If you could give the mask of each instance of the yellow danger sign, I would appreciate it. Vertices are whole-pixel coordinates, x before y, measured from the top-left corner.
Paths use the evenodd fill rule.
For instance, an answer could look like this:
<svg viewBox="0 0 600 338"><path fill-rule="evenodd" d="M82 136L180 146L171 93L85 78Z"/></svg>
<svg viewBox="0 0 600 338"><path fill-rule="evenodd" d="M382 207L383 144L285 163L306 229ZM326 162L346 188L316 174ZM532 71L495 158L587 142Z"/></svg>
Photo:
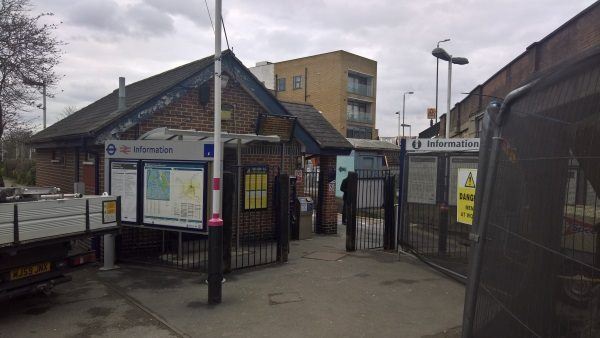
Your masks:
<svg viewBox="0 0 600 338"><path fill-rule="evenodd" d="M477 169L461 168L458 169L457 184L457 222L472 225L473 221L475 197L476 185Z"/></svg>

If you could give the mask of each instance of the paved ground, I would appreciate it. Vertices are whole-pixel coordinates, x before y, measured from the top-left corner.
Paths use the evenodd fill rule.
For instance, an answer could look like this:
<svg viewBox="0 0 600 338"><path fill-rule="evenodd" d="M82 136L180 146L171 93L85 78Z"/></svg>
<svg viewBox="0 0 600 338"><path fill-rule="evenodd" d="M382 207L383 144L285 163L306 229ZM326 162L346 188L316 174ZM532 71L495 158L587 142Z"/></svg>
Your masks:
<svg viewBox="0 0 600 338"><path fill-rule="evenodd" d="M228 275L223 288L223 303L215 308L206 304L207 288L199 274L169 270L127 266L111 272L97 272L94 268L75 273L73 282L58 287L53 295L30 297L6 304L0 311L0 337L21 337L39 335L50 337L168 337L172 336L279 337L457 337L462 314L464 286L449 280L412 258L381 252L360 252L345 256L343 236L328 236L292 243L289 264L243 271Z"/></svg>

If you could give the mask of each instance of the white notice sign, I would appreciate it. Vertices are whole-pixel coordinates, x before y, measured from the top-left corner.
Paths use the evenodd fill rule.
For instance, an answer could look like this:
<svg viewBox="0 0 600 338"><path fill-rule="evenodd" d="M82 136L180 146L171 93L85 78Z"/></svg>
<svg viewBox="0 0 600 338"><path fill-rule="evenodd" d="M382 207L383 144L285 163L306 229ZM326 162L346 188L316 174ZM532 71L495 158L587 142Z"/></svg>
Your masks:
<svg viewBox="0 0 600 338"><path fill-rule="evenodd" d="M110 194L116 196L121 196L121 221L130 222L137 222L137 177L138 173L137 168L138 164L135 162L111 162L110 181Z"/></svg>
<svg viewBox="0 0 600 338"><path fill-rule="evenodd" d="M407 195L407 202L411 203L436 204L437 173L438 159L434 156L409 156L408 182Z"/></svg>
<svg viewBox="0 0 600 338"><path fill-rule="evenodd" d="M204 230L204 204L205 168L203 164L166 162L159 163L145 163L144 170L144 208L143 220L144 224L171 226Z"/></svg>

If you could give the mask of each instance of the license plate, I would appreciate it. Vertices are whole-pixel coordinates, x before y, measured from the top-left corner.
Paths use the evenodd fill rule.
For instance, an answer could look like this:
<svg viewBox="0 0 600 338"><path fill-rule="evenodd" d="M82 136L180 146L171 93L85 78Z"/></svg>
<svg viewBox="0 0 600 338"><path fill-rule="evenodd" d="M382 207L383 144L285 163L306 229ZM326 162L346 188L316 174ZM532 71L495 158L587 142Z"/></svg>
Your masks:
<svg viewBox="0 0 600 338"><path fill-rule="evenodd" d="M29 266L21 267L11 270L10 275L10 280L15 280L24 278L48 272L51 270L51 262L45 262Z"/></svg>

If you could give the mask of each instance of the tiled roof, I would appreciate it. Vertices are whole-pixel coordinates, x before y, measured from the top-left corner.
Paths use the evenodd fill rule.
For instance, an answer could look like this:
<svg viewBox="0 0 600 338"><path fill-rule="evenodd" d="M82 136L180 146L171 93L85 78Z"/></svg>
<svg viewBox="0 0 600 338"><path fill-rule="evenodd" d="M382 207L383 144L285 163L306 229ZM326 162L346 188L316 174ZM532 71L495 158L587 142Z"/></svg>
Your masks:
<svg viewBox="0 0 600 338"><path fill-rule="evenodd" d="M348 138L347 140L352 144L355 149L376 150L383 150L400 151L400 147L394 144L385 141L377 140L366 139Z"/></svg>
<svg viewBox="0 0 600 338"><path fill-rule="evenodd" d="M126 110L118 112L118 89L43 130L34 135L32 139L33 143L46 141L57 138L63 139L92 136L93 133L124 116L129 112L151 99L204 69L213 62L215 56L209 56L136 82L126 86Z"/></svg>
<svg viewBox="0 0 600 338"><path fill-rule="evenodd" d="M288 112L297 117L299 123L319 144L322 149L352 149L352 145L347 141L345 137L341 134L326 120L324 116L311 105L304 103L297 103L282 101L282 103Z"/></svg>

